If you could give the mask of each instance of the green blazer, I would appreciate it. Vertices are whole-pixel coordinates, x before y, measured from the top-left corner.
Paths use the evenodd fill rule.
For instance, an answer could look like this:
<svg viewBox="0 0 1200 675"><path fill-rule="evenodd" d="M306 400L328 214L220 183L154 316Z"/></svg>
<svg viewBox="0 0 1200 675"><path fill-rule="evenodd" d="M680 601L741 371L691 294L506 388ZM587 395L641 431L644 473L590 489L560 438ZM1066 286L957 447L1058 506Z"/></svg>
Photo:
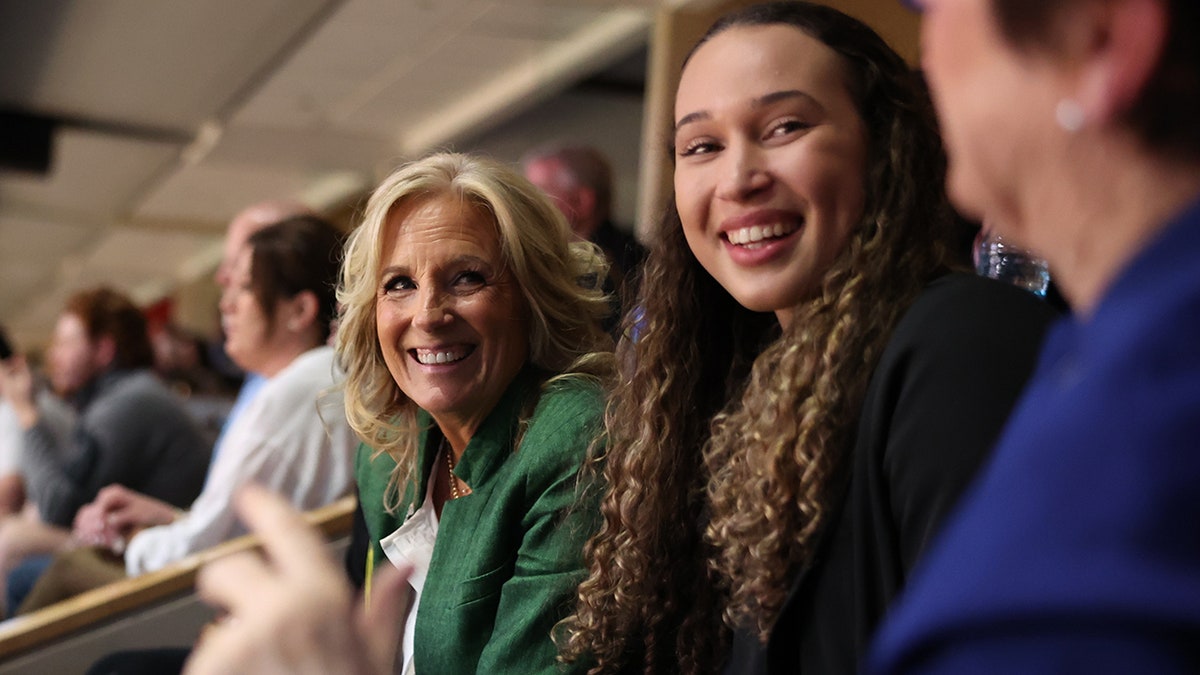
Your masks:
<svg viewBox="0 0 1200 675"><path fill-rule="evenodd" d="M551 628L572 610L576 587L583 577L582 546L599 525L598 488L584 489L578 476L588 448L600 430L604 400L600 385L583 378L573 378L542 387L540 374L528 369L519 374L469 443L454 472L473 489L471 494L445 503L416 621L414 640L415 667L423 675L476 672L493 674L585 672L587 666L569 667L559 664ZM384 493L394 462L385 454L372 460L373 450L360 445L357 458L357 478L375 565L387 563L378 541L393 532L422 503L441 435L425 412L420 413L419 478L407 487L396 514L384 510ZM513 444L531 405L520 448Z"/></svg>

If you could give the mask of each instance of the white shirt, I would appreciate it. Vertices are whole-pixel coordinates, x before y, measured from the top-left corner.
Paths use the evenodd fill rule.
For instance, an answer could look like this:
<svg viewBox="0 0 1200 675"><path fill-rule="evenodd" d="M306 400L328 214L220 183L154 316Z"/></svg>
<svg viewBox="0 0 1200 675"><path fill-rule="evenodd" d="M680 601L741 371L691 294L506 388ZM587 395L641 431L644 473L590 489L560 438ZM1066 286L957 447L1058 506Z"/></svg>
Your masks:
<svg viewBox="0 0 1200 675"><path fill-rule="evenodd" d="M15 412L5 399L0 396L0 475L19 473L20 452L23 446L23 430L20 426Z"/></svg>
<svg viewBox="0 0 1200 675"><path fill-rule="evenodd" d="M145 529L130 541L125 552L126 571L131 576L159 569L192 553L246 533L231 504L236 488L248 482L256 482L286 497L296 509L308 510L325 505L348 493L353 485L356 438L345 417L342 392L334 387L343 377L335 368L333 349L323 346L307 351L264 384L256 396L232 422L221 441L205 487L188 512L171 524Z"/></svg>
<svg viewBox="0 0 1200 675"><path fill-rule="evenodd" d="M443 454L439 454L427 484L425 502L396 531L380 540L380 546L394 566L401 567L411 565L412 571L408 579L412 592L407 611L398 665L402 666L400 672L404 675L415 675L414 652L414 642L415 624L424 583L428 573L437 535L439 522L433 500L434 486Z"/></svg>

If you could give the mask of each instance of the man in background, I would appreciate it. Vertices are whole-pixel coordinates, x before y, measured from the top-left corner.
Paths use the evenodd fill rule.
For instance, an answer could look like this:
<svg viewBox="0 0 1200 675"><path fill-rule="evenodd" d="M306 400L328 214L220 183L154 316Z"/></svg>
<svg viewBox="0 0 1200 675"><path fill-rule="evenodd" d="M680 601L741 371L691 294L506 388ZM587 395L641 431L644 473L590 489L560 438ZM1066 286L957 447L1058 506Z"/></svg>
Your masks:
<svg viewBox="0 0 1200 675"><path fill-rule="evenodd" d="M152 355L145 317L126 296L104 287L77 292L67 302L57 321L48 358L50 380L56 392L70 402L79 416L67 441L56 435L35 403L32 373L22 357L11 358L0 367L0 386L24 433L20 464L33 510L0 521L0 568L5 574L28 556L51 553L69 541L70 527L78 509L93 499L102 486L119 482L176 506L189 505L201 490L210 450L199 430L180 402L152 372Z"/></svg>
<svg viewBox="0 0 1200 675"><path fill-rule="evenodd" d="M20 470L21 451L24 446L24 433L14 411L5 398L3 392L3 382L0 380L0 517L16 514L23 509L26 501L25 482ZM35 402L46 425L61 439L67 438L74 423L74 414L64 402L48 390L44 383L37 383L35 387ZM15 348L6 336L4 329L0 326L0 364L16 356Z"/></svg>
<svg viewBox="0 0 1200 675"><path fill-rule="evenodd" d="M257 231L289 217L311 213L304 205L285 201L264 201L242 209L230 222L223 244L222 260L214 274L214 281L224 290L230 283L233 264L249 238ZM52 561L51 551L66 543L65 539L42 555L26 557L24 563L10 562L3 567L3 531L0 527L0 570L11 569L7 581L8 612L14 612ZM232 419L253 399L263 381L258 375L248 373L236 400L222 427L222 435ZM145 491L128 482L111 479L98 484L78 507L95 499L99 488L114 483L157 497L154 493ZM189 489L189 496L177 503L173 500L164 500L184 509L191 504L201 488L198 484L194 490ZM198 476L200 481L204 481L208 468L209 448L205 445ZM59 533L56 527L48 544L58 541ZM71 520L67 521L58 525L71 526ZM114 509L119 509L121 505L114 505Z"/></svg>
<svg viewBox="0 0 1200 675"><path fill-rule="evenodd" d="M611 167L607 159L594 147L582 145L552 145L536 148L522 157L521 164L525 176L548 195L565 216L575 235L600 247L611 265L609 279L604 290L620 293L622 307L626 307L635 290L630 283L645 256L645 250L632 235L617 227L612 220L613 184Z"/></svg>

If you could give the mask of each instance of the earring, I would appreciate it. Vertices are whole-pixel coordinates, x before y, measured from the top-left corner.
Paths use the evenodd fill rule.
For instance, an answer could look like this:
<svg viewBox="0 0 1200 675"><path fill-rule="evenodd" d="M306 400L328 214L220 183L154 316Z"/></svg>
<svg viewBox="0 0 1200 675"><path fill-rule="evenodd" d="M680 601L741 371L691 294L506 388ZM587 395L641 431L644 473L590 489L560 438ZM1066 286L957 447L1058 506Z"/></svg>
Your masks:
<svg viewBox="0 0 1200 675"><path fill-rule="evenodd" d="M1058 102L1055 111L1056 120L1059 126L1064 130L1070 133L1077 133L1084 127L1086 120L1085 114L1081 105L1073 99L1065 98Z"/></svg>

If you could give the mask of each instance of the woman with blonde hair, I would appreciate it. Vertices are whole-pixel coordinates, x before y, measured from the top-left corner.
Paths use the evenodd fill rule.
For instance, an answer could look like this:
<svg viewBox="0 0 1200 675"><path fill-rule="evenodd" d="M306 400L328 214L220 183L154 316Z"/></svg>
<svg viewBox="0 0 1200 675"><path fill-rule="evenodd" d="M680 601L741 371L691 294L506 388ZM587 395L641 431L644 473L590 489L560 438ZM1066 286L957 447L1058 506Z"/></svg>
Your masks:
<svg viewBox="0 0 1200 675"><path fill-rule="evenodd" d="M337 346L347 373L346 404L350 424L364 441L357 458L358 490L372 546L368 564L409 569L407 600L392 597L376 608L405 623L399 651L385 621L376 622L372 632L354 632L349 589L328 561L312 555L278 555L293 544L292 535L259 525L269 550L276 547L277 576L266 575L262 561L242 559L209 570L201 591L241 620L239 630L217 629L201 643L188 672L225 672L229 667L268 669L305 662L308 654L342 672L387 672L394 661L407 672L559 673L551 627L565 615L582 573L582 544L595 528L595 493L579 473L599 432L605 387L613 367L610 340L599 325L608 311L608 300L594 286L605 274L603 258L593 245L571 241L565 220L545 196L516 172L498 163L463 155L440 153L401 167L375 190L347 247L338 297L343 306ZM305 635L339 636L320 641L294 640L303 647L285 654L248 637L269 634L272 645ZM269 504L257 504L251 519L291 515ZM251 492L250 501L270 499Z"/></svg>
<svg viewBox="0 0 1200 675"><path fill-rule="evenodd" d="M932 116L914 73L871 29L827 6L794 2L750 7L718 20L684 64L674 106L675 204L652 246L644 272L637 340L622 342L617 352L623 371L608 410L607 493L602 502L603 528L588 544L589 577L580 587L577 613L563 626L566 656L595 664L591 672L748 672L851 673L886 606L995 437L1032 364L1040 333L1052 313L1030 293L956 271L963 266L951 247L957 240L941 188L943 162Z"/></svg>

